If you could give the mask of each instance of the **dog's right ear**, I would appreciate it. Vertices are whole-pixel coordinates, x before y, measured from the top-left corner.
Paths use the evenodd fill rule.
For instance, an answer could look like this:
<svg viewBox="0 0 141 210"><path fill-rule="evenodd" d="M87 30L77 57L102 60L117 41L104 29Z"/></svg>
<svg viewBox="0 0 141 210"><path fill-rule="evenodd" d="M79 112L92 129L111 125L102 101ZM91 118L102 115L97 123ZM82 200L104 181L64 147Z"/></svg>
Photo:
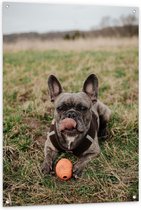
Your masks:
<svg viewBox="0 0 141 210"><path fill-rule="evenodd" d="M48 84L49 92L51 100L51 102L54 102L57 96L61 93L62 93L63 89L62 91L62 87L60 83L57 78L53 75L50 75L48 79Z"/></svg>

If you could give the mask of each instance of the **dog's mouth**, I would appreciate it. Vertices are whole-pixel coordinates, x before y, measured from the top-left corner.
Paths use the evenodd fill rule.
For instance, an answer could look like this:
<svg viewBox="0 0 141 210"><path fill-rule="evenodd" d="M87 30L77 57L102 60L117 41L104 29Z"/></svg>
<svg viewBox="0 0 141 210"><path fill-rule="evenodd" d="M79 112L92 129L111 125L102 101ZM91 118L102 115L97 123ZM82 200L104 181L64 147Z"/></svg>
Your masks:
<svg viewBox="0 0 141 210"><path fill-rule="evenodd" d="M77 129L66 129L61 132L61 133L68 136L76 136L78 133Z"/></svg>
<svg viewBox="0 0 141 210"><path fill-rule="evenodd" d="M59 126L59 131L62 133L69 135L75 135L79 133L77 132L83 132L83 131L80 127L79 125L78 127L78 122L71 118L66 118L62 120L61 119Z"/></svg>

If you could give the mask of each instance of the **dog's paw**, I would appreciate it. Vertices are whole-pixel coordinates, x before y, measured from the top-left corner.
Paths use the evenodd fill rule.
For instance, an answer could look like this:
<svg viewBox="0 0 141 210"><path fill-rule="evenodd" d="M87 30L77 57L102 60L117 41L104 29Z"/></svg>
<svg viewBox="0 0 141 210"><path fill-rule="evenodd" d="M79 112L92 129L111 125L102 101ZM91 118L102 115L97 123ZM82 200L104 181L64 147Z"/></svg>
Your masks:
<svg viewBox="0 0 141 210"><path fill-rule="evenodd" d="M78 164L75 164L73 168L73 177L76 179L80 178L81 174L82 176L82 172L83 168Z"/></svg>
<svg viewBox="0 0 141 210"><path fill-rule="evenodd" d="M43 174L46 175L44 174L49 174L51 171L51 167L47 162L43 162L42 168L41 169Z"/></svg>

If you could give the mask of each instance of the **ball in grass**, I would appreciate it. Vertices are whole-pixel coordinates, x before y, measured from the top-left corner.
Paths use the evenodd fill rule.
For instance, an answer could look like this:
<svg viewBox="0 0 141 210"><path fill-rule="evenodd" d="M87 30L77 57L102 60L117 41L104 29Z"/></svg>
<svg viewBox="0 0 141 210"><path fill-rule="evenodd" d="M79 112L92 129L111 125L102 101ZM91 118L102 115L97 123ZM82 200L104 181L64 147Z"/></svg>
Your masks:
<svg viewBox="0 0 141 210"><path fill-rule="evenodd" d="M72 177L72 173L73 165L72 163L69 159L63 158L59 160L56 165L56 169L55 167L56 174L60 179L65 181L70 179Z"/></svg>

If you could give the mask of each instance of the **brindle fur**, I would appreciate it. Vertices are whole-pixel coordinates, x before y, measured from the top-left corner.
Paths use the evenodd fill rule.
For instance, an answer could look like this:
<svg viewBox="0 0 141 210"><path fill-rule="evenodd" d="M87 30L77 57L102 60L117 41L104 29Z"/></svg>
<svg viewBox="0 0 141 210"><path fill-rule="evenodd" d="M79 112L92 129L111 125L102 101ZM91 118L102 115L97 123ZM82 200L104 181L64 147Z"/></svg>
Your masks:
<svg viewBox="0 0 141 210"><path fill-rule="evenodd" d="M56 128L59 139L63 147L68 148L69 143L70 139L74 138L73 143L72 141L70 151L77 147L81 141L81 139L85 136L89 129L92 118L92 111L97 117L98 128L95 132L95 136L91 145L87 150L83 152L76 163L73 168L73 175L76 179L81 174L83 170L86 166L88 162L94 158L99 155L100 151L98 140L98 135L102 136L106 136L106 127L108 122L110 118L111 112L109 108L104 104L97 99L98 91L98 81L97 77L92 73L85 81L83 87L82 92L74 93L64 93L62 87L60 83L54 75L50 75L48 80L48 84L51 100L54 104L55 108L54 114L54 118L56 123ZM59 151L54 147L50 140L49 134L45 143L44 152L45 156L42 168L43 173L45 174L49 173L53 170L52 166L55 159ZM77 122L78 132L69 137L65 136L65 138L59 130L59 122L63 119L68 116L68 111L75 118ZM58 111L58 107L65 105L69 108L65 111ZM87 111L79 110L80 105L87 107Z"/></svg>

